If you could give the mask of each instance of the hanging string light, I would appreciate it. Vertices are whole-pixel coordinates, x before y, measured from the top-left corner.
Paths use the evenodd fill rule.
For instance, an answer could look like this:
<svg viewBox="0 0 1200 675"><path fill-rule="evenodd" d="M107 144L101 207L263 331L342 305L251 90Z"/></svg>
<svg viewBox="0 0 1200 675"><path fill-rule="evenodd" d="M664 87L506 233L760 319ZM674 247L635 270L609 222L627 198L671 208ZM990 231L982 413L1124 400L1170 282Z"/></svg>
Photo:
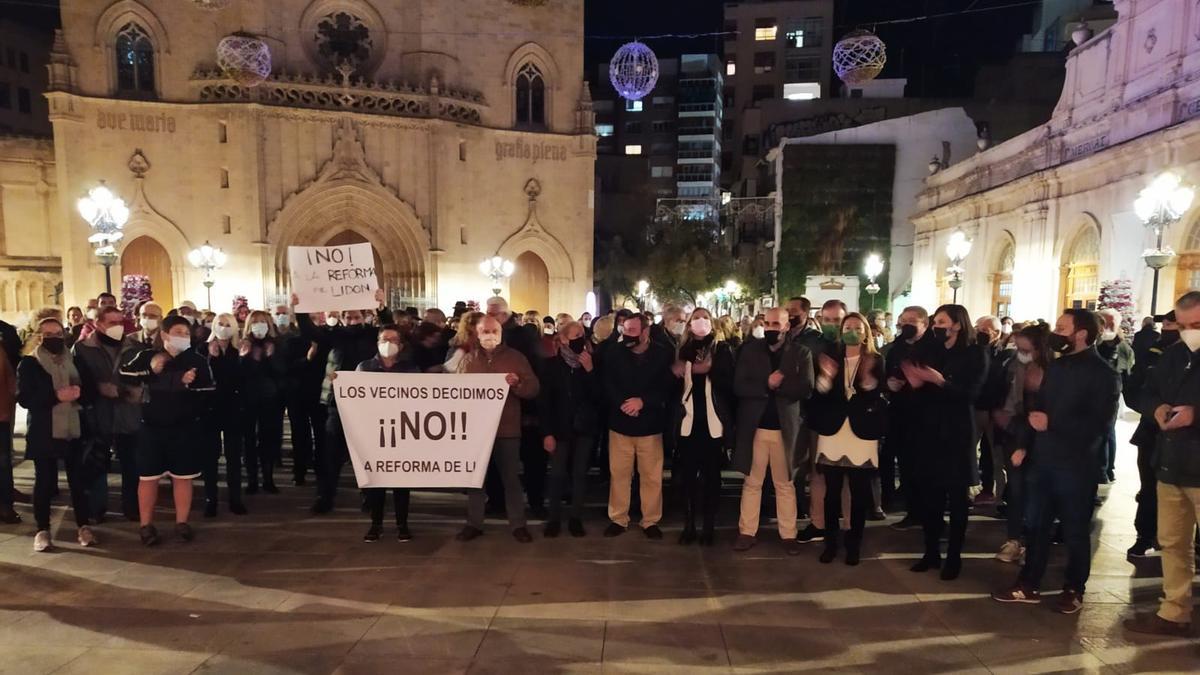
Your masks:
<svg viewBox="0 0 1200 675"><path fill-rule="evenodd" d="M217 47L217 64L227 76L244 86L251 87L258 85L270 76L272 64L270 51L266 42L255 36L244 33L236 33L221 39Z"/></svg>
<svg viewBox="0 0 1200 675"><path fill-rule="evenodd" d="M620 47L610 61L610 81L619 95L628 100L640 100L653 90L659 75L659 63L653 51L645 44L636 40Z"/></svg>
<svg viewBox="0 0 1200 675"><path fill-rule="evenodd" d="M836 43L833 50L834 70L841 80L848 85L862 84L875 78L881 73L886 62L886 47L882 40L869 31L863 30L856 30L849 33Z"/></svg>

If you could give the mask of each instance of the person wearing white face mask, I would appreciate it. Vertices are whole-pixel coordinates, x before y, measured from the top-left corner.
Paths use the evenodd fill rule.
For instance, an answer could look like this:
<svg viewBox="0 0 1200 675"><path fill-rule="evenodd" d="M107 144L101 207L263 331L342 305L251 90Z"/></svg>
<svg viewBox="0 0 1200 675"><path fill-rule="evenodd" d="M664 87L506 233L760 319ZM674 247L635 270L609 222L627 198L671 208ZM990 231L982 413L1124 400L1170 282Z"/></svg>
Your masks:
<svg viewBox="0 0 1200 675"><path fill-rule="evenodd" d="M215 381L216 392L212 399L211 411L203 441L206 449L203 472L205 499L204 517L215 517L218 512L219 493L218 484L220 456L225 456L225 480L228 508L235 515L244 515L248 512L242 500L243 454L242 408L241 403L242 375L239 355L236 318L230 313L222 313L215 318L207 349L210 367Z"/></svg>
<svg viewBox="0 0 1200 675"><path fill-rule="evenodd" d="M193 540L194 532L188 523L193 491L192 481L201 474L204 461L203 434L208 397L216 390L208 360L191 347L190 324L181 317L169 317L163 321L163 348L146 347L134 353L121 368L121 376L143 382L142 428L137 449L137 466L140 479L138 489L141 542L150 547L160 542L159 533L152 522L158 498L158 483L164 477L171 477L174 495L176 535L185 542Z"/></svg>
<svg viewBox="0 0 1200 675"><path fill-rule="evenodd" d="M1100 334L1096 344L1097 351L1119 374L1122 384L1127 380L1134 362L1134 354L1131 344L1125 337L1121 329L1122 315L1116 310L1109 307L1098 312L1102 325ZM1106 441L1105 451L1100 458L1100 466L1105 482L1113 482L1115 478L1116 438L1115 421Z"/></svg>
<svg viewBox="0 0 1200 675"><path fill-rule="evenodd" d="M380 328L378 337L377 354L359 364L355 369L360 372L401 373L415 373L419 371L404 348L404 343L396 326L388 323ZM380 538L383 530L383 519L388 488L367 488L365 492L367 505L371 516L371 525L364 537L364 542L374 542ZM410 490L403 488L392 488L398 540L404 542L413 539L408 527Z"/></svg>
<svg viewBox="0 0 1200 675"><path fill-rule="evenodd" d="M678 429L678 442L672 476L679 476L685 515L684 527L678 542L685 545L698 541L703 547L714 544L715 521L720 495L721 469L725 459L725 449L732 445L735 402L733 393L734 351L714 329L710 312L703 308L696 308L686 323L688 329L672 371L682 382L681 406L683 412ZM698 536L696 529L697 511L702 515L702 529Z"/></svg>
<svg viewBox="0 0 1200 675"><path fill-rule="evenodd" d="M249 314L245 323L245 330L239 352L242 383L241 397L243 409L243 440L246 464L246 495L257 494L260 468L262 473L262 489L271 495L279 492L274 481L273 471L280 463L283 426L283 396L282 383L286 374L286 364L281 350L277 348L275 327L271 322L271 314L256 309Z"/></svg>
<svg viewBox="0 0 1200 675"><path fill-rule="evenodd" d="M138 309L138 325L140 330L131 334L126 334L125 338L127 347L142 347L151 346L161 348L163 344L160 329L164 314L161 306L151 300L143 304Z"/></svg>
<svg viewBox="0 0 1200 675"><path fill-rule="evenodd" d="M107 465L112 450L116 451L122 471L121 500L123 516L132 521L138 521L137 485L138 477L135 461L136 439L140 428L141 388L122 381L119 375L124 334L124 315L116 307L99 308L93 333L74 345L75 364L81 375L83 392L81 398L84 403L83 415L92 436L93 444L90 454ZM107 471L98 472L88 489L92 516L101 520L107 510L108 492Z"/></svg>

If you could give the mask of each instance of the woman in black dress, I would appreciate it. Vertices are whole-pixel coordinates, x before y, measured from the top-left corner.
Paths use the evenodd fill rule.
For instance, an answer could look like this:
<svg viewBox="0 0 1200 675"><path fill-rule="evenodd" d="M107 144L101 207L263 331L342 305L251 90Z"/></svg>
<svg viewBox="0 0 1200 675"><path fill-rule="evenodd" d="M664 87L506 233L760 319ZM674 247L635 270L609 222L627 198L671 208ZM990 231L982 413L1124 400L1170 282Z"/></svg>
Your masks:
<svg viewBox="0 0 1200 675"><path fill-rule="evenodd" d="M917 395L919 422L925 431L923 441L916 446L916 474L924 534L925 552L923 558L911 568L913 572L922 572L941 567L941 578L948 581L957 578L961 569L961 555L969 508L969 487L978 483L977 436L973 406L988 371L988 357L984 348L977 344L973 324L966 309L962 305L950 304L939 307L932 319L933 340L901 365L904 376ZM950 515L950 528L946 559L942 564L939 545L947 503Z"/></svg>

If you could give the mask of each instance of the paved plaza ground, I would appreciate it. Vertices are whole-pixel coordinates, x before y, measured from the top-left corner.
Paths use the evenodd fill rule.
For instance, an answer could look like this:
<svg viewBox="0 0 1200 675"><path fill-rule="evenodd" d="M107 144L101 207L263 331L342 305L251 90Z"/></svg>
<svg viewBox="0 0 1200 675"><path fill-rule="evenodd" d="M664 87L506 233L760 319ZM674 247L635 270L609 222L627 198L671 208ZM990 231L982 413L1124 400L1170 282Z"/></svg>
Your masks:
<svg viewBox="0 0 1200 675"><path fill-rule="evenodd" d="M1159 559L1133 567L1123 554L1133 539L1132 519L1137 478L1132 447L1121 448L1119 475L1095 524L1093 569L1082 612L1071 617L1052 613L1050 606L999 605L986 594L1013 579L1018 568L991 559L1003 539L1002 522L981 516L972 517L962 578L952 583L907 571L920 552L920 531L897 532L870 522L861 566L820 565L816 543L790 559L770 533L748 554L733 553L736 486L726 489L719 545L708 549L676 545L677 522L668 511L664 541L649 541L636 530L605 540L601 490L593 496L586 539L543 540L537 523L533 545L514 543L503 523L489 521L487 536L466 544L453 541L466 505L462 495L419 493L413 496L412 543L398 543L390 526L379 543L361 543L366 524L355 489L342 491L338 511L322 518L308 514L314 488L283 487L283 494L251 496L247 517L197 518L198 538L189 545L170 537L151 550L138 543L135 525L113 521L99 528L100 548L79 549L60 505L55 510L58 550L48 554L32 554L32 515L24 506L25 525L0 527L0 673L357 673L826 672L916 673L951 672L1200 672L1200 641L1145 639L1124 634L1119 622L1136 608L1153 608L1159 595ZM1059 586L1063 561L1058 550L1045 583L1048 590ZM32 467L25 461L17 468L19 488L32 489ZM1126 439L1133 427L1125 420L1118 434Z"/></svg>

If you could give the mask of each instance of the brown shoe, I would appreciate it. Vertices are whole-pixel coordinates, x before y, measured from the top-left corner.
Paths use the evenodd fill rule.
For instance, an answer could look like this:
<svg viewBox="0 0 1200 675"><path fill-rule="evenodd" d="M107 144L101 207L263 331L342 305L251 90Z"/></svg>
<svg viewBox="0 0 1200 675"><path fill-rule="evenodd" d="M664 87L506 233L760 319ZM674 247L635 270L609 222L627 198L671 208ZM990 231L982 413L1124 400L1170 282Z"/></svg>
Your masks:
<svg viewBox="0 0 1200 675"><path fill-rule="evenodd" d="M733 545L733 550L739 552L744 552L749 550L755 546L756 542L756 538L749 535L739 534Z"/></svg>
<svg viewBox="0 0 1200 675"><path fill-rule="evenodd" d="M1054 611L1064 614L1075 614L1081 610L1083 602L1081 594L1071 589L1064 589L1059 595L1055 603Z"/></svg>
<svg viewBox="0 0 1200 675"><path fill-rule="evenodd" d="M1181 623L1165 620L1153 612L1138 613L1132 618L1123 621L1123 625L1126 630L1137 633L1164 636L1186 637L1191 634L1191 623Z"/></svg>

